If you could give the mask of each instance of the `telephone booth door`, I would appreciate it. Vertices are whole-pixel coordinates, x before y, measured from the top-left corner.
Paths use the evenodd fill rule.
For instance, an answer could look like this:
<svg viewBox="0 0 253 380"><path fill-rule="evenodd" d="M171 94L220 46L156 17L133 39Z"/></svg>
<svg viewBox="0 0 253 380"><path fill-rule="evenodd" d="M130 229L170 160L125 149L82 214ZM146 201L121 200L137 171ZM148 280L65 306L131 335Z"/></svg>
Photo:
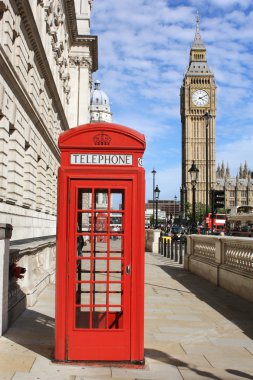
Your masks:
<svg viewBox="0 0 253 380"><path fill-rule="evenodd" d="M131 208L132 182L128 180L70 180L69 227L68 257L67 332L68 340L66 356L68 360L82 360L85 356L87 360L131 360L131 336L130 331L131 301Z"/></svg>

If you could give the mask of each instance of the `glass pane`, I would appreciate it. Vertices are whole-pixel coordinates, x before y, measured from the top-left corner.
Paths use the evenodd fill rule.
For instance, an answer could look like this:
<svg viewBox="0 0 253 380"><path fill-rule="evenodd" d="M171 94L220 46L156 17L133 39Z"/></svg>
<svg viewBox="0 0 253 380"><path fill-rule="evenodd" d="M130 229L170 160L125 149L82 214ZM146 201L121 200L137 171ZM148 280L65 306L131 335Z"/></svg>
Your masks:
<svg viewBox="0 0 253 380"><path fill-rule="evenodd" d="M95 307L93 312L92 313L92 328L106 329L107 328L106 321L106 308L104 307Z"/></svg>
<svg viewBox="0 0 253 380"><path fill-rule="evenodd" d="M77 283L76 286L76 304L78 305L82 304L83 305L89 306L90 304L90 283Z"/></svg>
<svg viewBox="0 0 253 380"><path fill-rule="evenodd" d="M91 203L92 197L92 193L91 189L79 189L78 192L78 209L81 210L88 210L92 208L92 201Z"/></svg>
<svg viewBox="0 0 253 380"><path fill-rule="evenodd" d="M105 308L106 306L106 292L100 291L102 290L96 290L100 287L98 286L103 284L96 284L95 290L96 289L95 293L94 302L95 305L104 305Z"/></svg>
<svg viewBox="0 0 253 380"><path fill-rule="evenodd" d="M92 214L90 213L82 213L80 212L76 215L78 215L77 220L77 232L89 232L91 231L91 227L92 217L91 219Z"/></svg>
<svg viewBox="0 0 253 380"><path fill-rule="evenodd" d="M109 279L110 283L112 281L119 281L121 280L122 268L122 264L121 260L110 260L110 266Z"/></svg>
<svg viewBox="0 0 253 380"><path fill-rule="evenodd" d="M122 225L122 214L118 213L111 213L110 216L110 231L114 233L121 233L123 232Z"/></svg>
<svg viewBox="0 0 253 380"><path fill-rule="evenodd" d="M122 284L120 283L110 283L109 285L109 289L110 293L117 292L121 292L121 288Z"/></svg>
<svg viewBox="0 0 253 380"><path fill-rule="evenodd" d="M96 213L95 216L95 232L102 232L106 233L108 230L108 214L103 212L104 213Z"/></svg>
<svg viewBox="0 0 253 380"><path fill-rule="evenodd" d="M108 241L107 236L100 235L95 237L94 246L94 257L99 258L101 257L102 258L107 256L108 245Z"/></svg>
<svg viewBox="0 0 253 380"><path fill-rule="evenodd" d="M112 235L111 237L110 244L110 255L112 255L114 253L121 253L122 251L122 243L123 241L122 236L116 236L116 239L112 239Z"/></svg>
<svg viewBox="0 0 253 380"><path fill-rule="evenodd" d="M79 281L90 281L90 272L91 268L90 267L91 265L90 260L78 260L77 263L76 276L76 280Z"/></svg>
<svg viewBox="0 0 253 380"><path fill-rule="evenodd" d="M79 235L78 237L77 235L77 255L79 256L86 257L90 257L91 255L91 247L90 240L91 238L92 237L83 235L84 236Z"/></svg>
<svg viewBox="0 0 253 380"><path fill-rule="evenodd" d="M107 273L107 260L103 260L97 259L99 260L94 260L94 272L98 273L96 274L103 273Z"/></svg>
<svg viewBox="0 0 253 380"><path fill-rule="evenodd" d="M76 327L79 328L90 328L90 308L86 307L76 307Z"/></svg>
<svg viewBox="0 0 253 380"><path fill-rule="evenodd" d="M119 293L110 293L109 296L109 305L111 305L120 306L121 304L121 292Z"/></svg>
<svg viewBox="0 0 253 380"><path fill-rule="evenodd" d="M124 208L123 190L112 190L111 193L111 209L116 210L123 210Z"/></svg>
<svg viewBox="0 0 253 380"><path fill-rule="evenodd" d="M104 210L108 208L108 190L106 189L102 189L100 190L96 190L95 193L95 207L96 209L100 209Z"/></svg>

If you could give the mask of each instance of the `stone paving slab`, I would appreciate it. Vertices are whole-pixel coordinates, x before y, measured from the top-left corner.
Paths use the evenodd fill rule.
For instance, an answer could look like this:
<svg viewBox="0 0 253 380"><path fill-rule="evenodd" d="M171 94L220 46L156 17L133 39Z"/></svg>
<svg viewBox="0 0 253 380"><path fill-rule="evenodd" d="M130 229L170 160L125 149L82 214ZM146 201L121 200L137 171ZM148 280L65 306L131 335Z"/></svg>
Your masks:
<svg viewBox="0 0 253 380"><path fill-rule="evenodd" d="M54 345L54 287L51 283L41 295L37 304L24 312L0 340L0 380L120 380L202 380L206 379L223 380L253 379L253 304L229 293L186 271L179 265L164 257L148 253L146 257L145 302L145 354L146 364L143 369L134 369L122 367L92 365L94 366L59 364L52 362Z"/></svg>

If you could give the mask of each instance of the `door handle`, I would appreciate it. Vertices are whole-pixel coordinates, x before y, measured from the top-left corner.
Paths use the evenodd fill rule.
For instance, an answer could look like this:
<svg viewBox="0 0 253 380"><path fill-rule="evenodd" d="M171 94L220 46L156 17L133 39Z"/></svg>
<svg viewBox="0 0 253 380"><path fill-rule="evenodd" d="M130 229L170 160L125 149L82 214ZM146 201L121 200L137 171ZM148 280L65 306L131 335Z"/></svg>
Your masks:
<svg viewBox="0 0 253 380"><path fill-rule="evenodd" d="M129 265L127 265L125 270L127 275L129 275L131 272L131 266Z"/></svg>

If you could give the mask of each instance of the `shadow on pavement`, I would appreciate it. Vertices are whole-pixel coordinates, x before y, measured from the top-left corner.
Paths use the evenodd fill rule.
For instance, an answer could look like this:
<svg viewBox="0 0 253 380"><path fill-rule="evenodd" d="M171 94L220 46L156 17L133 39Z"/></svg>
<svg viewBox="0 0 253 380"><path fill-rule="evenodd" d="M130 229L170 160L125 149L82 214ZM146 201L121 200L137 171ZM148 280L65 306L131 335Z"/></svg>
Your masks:
<svg viewBox="0 0 253 380"><path fill-rule="evenodd" d="M176 358L174 358L166 353L152 348L145 348L145 357L148 358L152 359L171 365L178 367L185 367L185 368L195 372L198 376L202 376L202 378L218 380L222 380L222 378L214 374L207 371L197 369L194 365L194 367L183 361ZM251 375L241 371L230 369L225 369L224 371L236 376L247 379L252 379Z"/></svg>
<svg viewBox="0 0 253 380"><path fill-rule="evenodd" d="M53 355L54 347L54 319L46 315L44 315L33 310L27 309L22 314L15 322L7 331L4 335L4 337L26 348L26 349L36 353L48 359L52 359Z"/></svg>
<svg viewBox="0 0 253 380"><path fill-rule="evenodd" d="M176 266L167 259L166 264L168 265L157 265L176 281L177 281L202 301L210 306L225 317L227 319L236 325L251 339L253 339L253 304L250 302L226 290L212 284L208 281L196 275L185 270L184 268ZM185 290L177 290L181 292L185 292Z"/></svg>
<svg viewBox="0 0 253 380"><path fill-rule="evenodd" d="M176 358L174 358L166 353L155 349L150 348L146 348L145 351L145 357L149 357L148 358L157 360L164 363L179 367L184 367L192 370L196 372L197 374L202 376L208 379L208 378L217 380L221 380L221 378L207 371L199 370L196 368L194 368L189 365L185 362Z"/></svg>

